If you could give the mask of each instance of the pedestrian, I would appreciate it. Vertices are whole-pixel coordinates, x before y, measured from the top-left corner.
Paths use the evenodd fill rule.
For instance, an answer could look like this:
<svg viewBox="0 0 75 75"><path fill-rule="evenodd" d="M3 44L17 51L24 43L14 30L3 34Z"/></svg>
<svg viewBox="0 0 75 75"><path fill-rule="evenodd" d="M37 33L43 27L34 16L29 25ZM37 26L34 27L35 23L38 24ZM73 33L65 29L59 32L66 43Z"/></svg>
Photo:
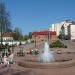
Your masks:
<svg viewBox="0 0 75 75"><path fill-rule="evenodd" d="M12 53L8 56L8 60L10 64L13 64L13 60L14 54Z"/></svg>
<svg viewBox="0 0 75 75"><path fill-rule="evenodd" d="M8 67L9 63L8 59L6 55L4 55L3 59L3 63L6 67L7 65Z"/></svg>

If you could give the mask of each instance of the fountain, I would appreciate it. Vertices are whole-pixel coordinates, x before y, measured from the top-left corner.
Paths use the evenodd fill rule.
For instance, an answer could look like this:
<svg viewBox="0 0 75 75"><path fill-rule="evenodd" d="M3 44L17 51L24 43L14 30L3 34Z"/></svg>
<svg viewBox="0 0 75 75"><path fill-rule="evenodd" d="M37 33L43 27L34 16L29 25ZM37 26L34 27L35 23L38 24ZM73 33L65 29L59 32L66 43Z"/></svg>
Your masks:
<svg viewBox="0 0 75 75"><path fill-rule="evenodd" d="M50 51L49 46L47 42L45 42L44 47L43 53L40 55L40 61L46 63L52 62L54 60L53 53Z"/></svg>
<svg viewBox="0 0 75 75"><path fill-rule="evenodd" d="M57 57L58 54L55 52L53 53L53 51L51 51L47 42L44 43L44 48L43 50L42 53L40 52L40 54L38 56L34 56L34 55L30 56L30 57L28 57L28 59L32 57L33 59L27 60L25 59L26 60L20 61L18 64L19 66L21 66L21 67L27 67L27 68L41 68L41 69L51 69L51 68L64 68L64 67L70 67L75 65L75 61L74 60L69 60L64 62L61 59L58 59L59 61L56 61L56 58L59 58ZM63 57L61 57L61 55L59 54L59 57L63 58ZM50 36L49 36L49 39L50 39ZM38 56L39 56L39 59L38 59ZM60 63L59 61L61 61ZM65 60L65 58L64 59ZM50 42L50 41L49 42ZM42 48L41 48L42 49ZM68 57L68 56L67 56ZM55 58L56 57L56 58Z"/></svg>

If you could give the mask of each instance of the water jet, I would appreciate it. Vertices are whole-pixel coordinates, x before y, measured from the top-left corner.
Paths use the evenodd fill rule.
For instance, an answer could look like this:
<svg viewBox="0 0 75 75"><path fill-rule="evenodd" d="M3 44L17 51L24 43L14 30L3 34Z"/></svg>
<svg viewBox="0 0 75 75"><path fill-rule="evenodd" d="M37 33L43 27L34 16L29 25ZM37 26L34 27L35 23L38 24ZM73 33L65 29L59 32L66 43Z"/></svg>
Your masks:
<svg viewBox="0 0 75 75"><path fill-rule="evenodd" d="M47 42L44 43L44 48L42 54L41 52L40 58L39 58L41 62L48 63L53 61L54 59L52 51L51 52L49 46Z"/></svg>

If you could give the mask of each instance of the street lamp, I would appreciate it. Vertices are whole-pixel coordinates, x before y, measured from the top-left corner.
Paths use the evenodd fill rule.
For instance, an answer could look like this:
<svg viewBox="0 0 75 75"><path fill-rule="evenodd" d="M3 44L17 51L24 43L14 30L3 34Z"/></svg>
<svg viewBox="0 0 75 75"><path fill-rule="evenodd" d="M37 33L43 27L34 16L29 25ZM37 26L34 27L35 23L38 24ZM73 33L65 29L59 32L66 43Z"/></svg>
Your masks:
<svg viewBox="0 0 75 75"><path fill-rule="evenodd" d="M48 44L50 44L50 27L48 30Z"/></svg>
<svg viewBox="0 0 75 75"><path fill-rule="evenodd" d="M35 35L35 48L36 46L36 33Z"/></svg>
<svg viewBox="0 0 75 75"><path fill-rule="evenodd" d="M12 41L11 39L12 43L12 51L14 52L13 46L14 48L13 41L13 32L11 32L12 36Z"/></svg>

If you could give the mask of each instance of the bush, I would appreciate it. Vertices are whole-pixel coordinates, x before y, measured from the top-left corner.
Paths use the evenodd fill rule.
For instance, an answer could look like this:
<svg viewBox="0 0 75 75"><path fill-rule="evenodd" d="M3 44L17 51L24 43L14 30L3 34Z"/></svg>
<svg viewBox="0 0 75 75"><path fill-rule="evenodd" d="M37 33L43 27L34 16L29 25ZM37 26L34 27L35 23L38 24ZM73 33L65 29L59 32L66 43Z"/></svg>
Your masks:
<svg viewBox="0 0 75 75"><path fill-rule="evenodd" d="M67 48L67 46L62 43L58 40L56 41L51 44L50 43L50 48Z"/></svg>

